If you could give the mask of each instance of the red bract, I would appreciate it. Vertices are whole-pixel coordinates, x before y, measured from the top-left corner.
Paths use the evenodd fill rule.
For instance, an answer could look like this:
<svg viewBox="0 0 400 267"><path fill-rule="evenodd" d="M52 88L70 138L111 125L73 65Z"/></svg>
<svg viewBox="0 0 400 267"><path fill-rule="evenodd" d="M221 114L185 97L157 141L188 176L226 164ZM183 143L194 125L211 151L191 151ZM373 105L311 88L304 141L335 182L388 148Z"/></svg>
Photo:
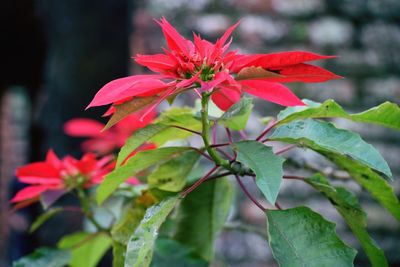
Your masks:
<svg viewBox="0 0 400 267"><path fill-rule="evenodd" d="M104 176L110 172L113 168L114 163L110 162L113 158L109 157L104 157L98 160L96 158L94 154L88 153L78 160L70 156L60 159L56 155L52 150L49 150L45 161L32 163L18 168L16 171L16 175L19 181L30 185L28 186L18 192L11 201L13 203L32 200L39 197L43 192L51 190L68 190L78 186L80 187L87 188L99 183L103 180Z"/></svg>
<svg viewBox="0 0 400 267"><path fill-rule="evenodd" d="M72 119L64 124L64 132L69 135L75 137L87 137L88 139L82 143L82 150L86 152L95 152L103 155L111 153L123 146L127 138L130 136L137 130L144 127L153 121L157 113L153 110L143 116L144 112L140 112L132 114L121 121L107 131L102 132L102 129L104 129L105 125L97 121L91 119L81 118ZM141 150L154 149L156 145L150 144L146 144L140 148ZM143 120L140 120L141 116Z"/></svg>
<svg viewBox="0 0 400 267"><path fill-rule="evenodd" d="M212 91L212 99L218 107L225 110L240 100L241 94L245 92L284 106L304 105L305 104L281 83L292 82L323 82L340 77L322 68L304 62L331 58L334 56L324 56L309 52L298 51L267 54L243 55L239 54L235 51L228 51L231 40L227 42L231 34L238 24L232 26L214 43L201 39L199 35L194 34L193 42L182 37L165 18L156 22L161 26L169 49L164 49L164 54L146 55L137 55L134 60L139 64L147 67L158 74L146 75L136 75L112 81L100 89L88 107L98 106L111 104L117 106L127 98L134 99L149 99L146 108L152 109L165 99L191 89L198 88L202 91Z"/></svg>

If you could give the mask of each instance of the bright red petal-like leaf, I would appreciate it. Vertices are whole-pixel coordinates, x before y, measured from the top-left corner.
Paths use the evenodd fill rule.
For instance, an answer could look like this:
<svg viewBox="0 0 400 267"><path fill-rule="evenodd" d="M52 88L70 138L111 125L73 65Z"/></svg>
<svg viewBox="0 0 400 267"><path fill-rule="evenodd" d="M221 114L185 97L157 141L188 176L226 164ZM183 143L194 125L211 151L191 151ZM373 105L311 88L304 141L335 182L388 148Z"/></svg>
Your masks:
<svg viewBox="0 0 400 267"><path fill-rule="evenodd" d="M177 62L170 57L164 54L146 55L139 55L139 54L135 57L135 61L139 64L147 67L151 70L157 72L168 70L172 70L176 67L177 63Z"/></svg>
<svg viewBox="0 0 400 267"><path fill-rule="evenodd" d="M189 41L179 34L179 32L164 18L160 19L162 20L156 20L156 21L161 27L168 45L169 49L175 51L179 53L180 52L189 57L189 49L188 45L187 45Z"/></svg>
<svg viewBox="0 0 400 267"><path fill-rule="evenodd" d="M54 152L52 149L49 149L46 156L46 162L51 165L56 169L59 169L61 167L62 163L60 159L58 157Z"/></svg>
<svg viewBox="0 0 400 267"><path fill-rule="evenodd" d="M324 82L329 80L343 78L321 67L302 63L291 66L285 67L279 70L281 77L277 76L268 78L268 80L276 82Z"/></svg>
<svg viewBox="0 0 400 267"><path fill-rule="evenodd" d="M234 104L240 101L241 95L241 93L236 90L227 87L221 86L218 90L213 93L211 97L212 101L222 110L226 111L227 110Z"/></svg>
<svg viewBox="0 0 400 267"><path fill-rule="evenodd" d="M37 184L46 185L52 185L56 186L57 185L61 185L63 181L59 178L42 177L32 176L22 176L17 179L20 181L20 182L28 184L34 184L39 185Z"/></svg>
<svg viewBox="0 0 400 267"><path fill-rule="evenodd" d="M16 176L19 177L34 177L53 178L58 178L60 174L59 175L59 171L50 164L46 162L36 162L34 163L28 164L24 166L17 168L16 172Z"/></svg>
<svg viewBox="0 0 400 267"><path fill-rule="evenodd" d="M104 124L101 123L97 121L90 119L78 118L76 119L72 119L68 121L64 124L64 132L68 135L76 137L98 137L102 135L101 131L104 127Z"/></svg>
<svg viewBox="0 0 400 267"><path fill-rule="evenodd" d="M122 100L128 97L139 96L149 96L154 95L168 88L168 85L167 85L159 79L163 77L162 75L136 75L127 77L114 80L110 82L100 89L88 107L91 107L105 105Z"/></svg>
<svg viewBox="0 0 400 267"><path fill-rule="evenodd" d="M156 110L152 110L148 112L147 113L148 108L146 108L146 107L141 110L133 113L122 120L117 124L114 126L117 133L121 139L122 140L118 140L123 144L128 137L135 131L146 126L154 120L157 114ZM147 114L144 116L142 115Z"/></svg>
<svg viewBox="0 0 400 267"><path fill-rule="evenodd" d="M37 197L38 196L43 192L49 189L49 187L45 185L40 185L36 186L30 186L26 187L18 192L11 200L12 203L18 202L26 200Z"/></svg>
<svg viewBox="0 0 400 267"><path fill-rule="evenodd" d="M226 30L225 32L217 42L216 45L220 45L221 48L226 42L232 33L240 23L240 21L239 21L233 25Z"/></svg>
<svg viewBox="0 0 400 267"><path fill-rule="evenodd" d="M258 67L259 66L265 69L277 69L288 66L298 64L305 62L324 59L333 58L337 56L328 56L316 54L316 53L300 51L292 51L288 52L283 52L267 54L241 55L243 56L236 58L234 66L231 70L231 72L236 73L245 67L254 66Z"/></svg>
<svg viewBox="0 0 400 267"><path fill-rule="evenodd" d="M264 99L271 102L285 106L300 106L305 105L293 92L283 85L278 83L266 81L258 80L244 80L239 82L244 86L242 89L248 93Z"/></svg>
<svg viewBox="0 0 400 267"><path fill-rule="evenodd" d="M118 143L115 141L111 139L98 138L94 138L94 139L87 140L83 142L82 142L81 146L83 151L86 152L94 152L99 154L104 155L111 152L119 147Z"/></svg>

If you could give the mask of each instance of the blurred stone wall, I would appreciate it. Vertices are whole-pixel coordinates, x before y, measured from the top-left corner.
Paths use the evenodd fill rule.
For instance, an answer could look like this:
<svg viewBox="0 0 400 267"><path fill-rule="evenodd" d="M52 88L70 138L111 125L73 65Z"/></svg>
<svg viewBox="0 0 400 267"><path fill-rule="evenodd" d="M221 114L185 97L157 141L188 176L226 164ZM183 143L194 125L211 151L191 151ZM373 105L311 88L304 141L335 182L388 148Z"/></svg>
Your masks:
<svg viewBox="0 0 400 267"><path fill-rule="evenodd" d="M164 16L185 36L191 37L191 30L201 33L202 37L214 40L220 36L226 28L241 18L241 23L235 32L232 48L244 53L265 53L298 49L340 56L336 59L321 62L323 66L346 78L321 84L292 84L288 85L301 97L319 101L333 98L349 111L361 111L386 101L400 103L400 54L398 50L400 46L400 1L396 0L230 0L149 0L147 1L133 1L140 7L133 15L132 22L137 30L132 33L130 45L131 54L161 52L162 33L152 19ZM217 259L215 266L255 267L262 266L274 266L266 241L256 235L237 231L226 231L217 242ZM399 226L386 211L375 203L355 184L344 179L341 183L358 193L364 208L369 214L369 226L374 238L385 251L393 266L400 263L399 245L400 241L400 231ZM352 238L336 211L324 200L307 186L294 182L285 182L279 201L284 208L304 204L324 214L328 219L338 222L338 230L340 235L353 246L359 247L358 243ZM338 126L359 131L365 139L375 145L387 160L398 180L393 183L399 195L400 151L400 135L394 131L378 127L350 123L346 121L336 121ZM237 210L231 218L263 227L264 215L241 195ZM289 153L294 157L323 168L328 172L332 170L329 164L314 153L298 149ZM275 114L281 107L258 100L256 106L259 115ZM365 256L360 252L357 258L357 266L368 266ZM261 131L259 124L249 124L250 131ZM131 71L137 73L145 70L132 64ZM248 183L254 194L260 193Z"/></svg>

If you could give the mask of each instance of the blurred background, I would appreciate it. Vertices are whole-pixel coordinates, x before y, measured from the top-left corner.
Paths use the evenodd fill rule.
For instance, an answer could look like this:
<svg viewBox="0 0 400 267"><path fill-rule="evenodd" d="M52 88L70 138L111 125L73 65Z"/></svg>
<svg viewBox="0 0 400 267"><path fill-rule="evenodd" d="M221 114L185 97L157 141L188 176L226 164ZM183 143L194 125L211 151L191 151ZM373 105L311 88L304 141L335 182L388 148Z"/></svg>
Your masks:
<svg viewBox="0 0 400 267"><path fill-rule="evenodd" d="M45 0L4 1L0 4L2 67L0 79L1 96L0 129L0 266L9 266L11 261L29 252L40 245L53 246L63 234L79 229L82 218L64 215L51 219L46 226L33 235L28 235L26 231L31 221L40 211L40 207L34 206L10 215L9 199L22 185L17 183L13 175L16 167L31 161L42 160L49 147L54 148L58 155L80 155L79 140L69 138L61 131L65 120L76 117L90 117L99 119L104 109L83 110L101 86L110 80L146 70L134 64L130 57L138 53L153 53L161 51L160 44L164 45L161 31L152 18L164 16L184 35L190 38L192 30L200 33L202 37L214 40L222 34L226 28L241 18L241 23L233 35L234 41L231 47L245 53L262 53L298 49L340 56L336 59L324 62L324 67L346 78L321 84L289 85L300 97L320 101L333 98L349 111L358 112L387 101L400 103L400 1L396 0L143 0L52 1ZM254 267L275 266L266 242L259 235L234 231L225 231L216 243L217 254L215 266ZM369 215L368 226L374 238L387 254L392 266L400 266L400 227L389 214L374 202L356 185L343 178L343 184L359 194L362 205ZM280 205L287 207L303 204L323 213L325 217L338 223L338 234L354 247L359 246L330 204L307 186L294 182L286 182L279 198ZM356 130L382 153L394 172L396 193L400 194L400 135L394 131L375 126L357 125L344 121L336 121L339 127ZM232 216L247 224L264 228L264 215L240 193L237 209ZM309 164L341 176L316 154L298 149L288 154ZM260 101L255 103L258 116L276 115L281 107ZM356 266L368 266L365 255L360 251ZM249 123L248 131L260 131L259 124ZM259 194L255 188L251 188L255 195Z"/></svg>

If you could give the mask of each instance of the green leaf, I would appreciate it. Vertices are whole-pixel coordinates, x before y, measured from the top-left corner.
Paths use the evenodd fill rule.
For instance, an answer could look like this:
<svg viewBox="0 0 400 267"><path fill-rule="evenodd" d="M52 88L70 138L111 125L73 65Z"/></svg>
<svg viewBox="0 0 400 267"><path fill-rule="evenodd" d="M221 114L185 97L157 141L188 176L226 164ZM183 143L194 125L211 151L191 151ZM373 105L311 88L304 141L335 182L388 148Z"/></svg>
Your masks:
<svg viewBox="0 0 400 267"><path fill-rule="evenodd" d="M35 231L44 223L49 219L55 215L63 210L62 208L52 208L47 211L39 216L32 224L29 230L30 233L32 233Z"/></svg>
<svg viewBox="0 0 400 267"><path fill-rule="evenodd" d="M308 105L306 106L289 107L278 113L278 118L279 124L284 124L296 120L310 118L343 118L358 122L381 125L382 126L400 130L400 108L396 103L387 102L363 112L354 114L349 114L337 103L333 100L328 100L321 104L319 103L308 100L302 100Z"/></svg>
<svg viewBox="0 0 400 267"><path fill-rule="evenodd" d="M131 237L128 243L126 252L125 261L125 267L145 267L150 266L151 260L152 258L155 240L156 240L159 228L176 205L178 201L178 197L172 197L166 199L159 203L151 207L147 210L145 215L143 219Z"/></svg>
<svg viewBox="0 0 400 267"><path fill-rule="evenodd" d="M278 156L273 153L272 148L256 141L241 141L233 144L233 148L237 151L237 160L253 170L256 175L256 183L258 187L269 202L274 206L282 182L284 158Z"/></svg>
<svg viewBox="0 0 400 267"><path fill-rule="evenodd" d="M188 151L175 158L172 159L161 165L153 172L148 176L148 183L151 188L157 188L161 190L172 192L180 192L187 183L186 179L188 175L199 158L199 153L195 151Z"/></svg>
<svg viewBox="0 0 400 267"><path fill-rule="evenodd" d="M185 246L181 244L175 240L164 238L159 238L156 242L154 256L150 267L170 267L174 266L185 267L205 267L209 266L209 263L199 258L196 258L194 254L194 250Z"/></svg>
<svg viewBox="0 0 400 267"><path fill-rule="evenodd" d="M58 244L59 249L67 249L71 250L72 256L68 266L75 267L95 267L110 247L111 245L111 241L110 237L103 233L90 233L81 232L68 235L63 237Z"/></svg>
<svg viewBox="0 0 400 267"><path fill-rule="evenodd" d="M142 219L145 213L145 208L138 205L133 206L129 207L119 221L112 227L111 233L113 240L125 245L128 243L130 235L134 232L137 227Z"/></svg>
<svg viewBox="0 0 400 267"><path fill-rule="evenodd" d="M162 161L178 155L190 149L186 147L165 147L152 150L138 152L136 155L130 158L126 161L124 165L116 169L105 177L104 181L100 185L97 190L97 194L96 198L98 203L99 204L103 203L118 187L122 183L137 173L141 171L146 169L151 166L162 162Z"/></svg>
<svg viewBox="0 0 400 267"><path fill-rule="evenodd" d="M112 248L113 261L112 266L115 267L124 267L125 255L126 249L126 245L120 243L116 241L113 241Z"/></svg>
<svg viewBox="0 0 400 267"><path fill-rule="evenodd" d="M242 97L240 101L241 102L236 103L231 107L222 115L218 121L223 125L233 130L241 130L245 128L253 107L252 98Z"/></svg>
<svg viewBox="0 0 400 267"><path fill-rule="evenodd" d="M42 247L37 249L32 253L14 262L12 266L15 267L44 267L42 266L51 267L63 267L67 265L69 261L71 256L69 251L53 249L51 248Z"/></svg>
<svg viewBox="0 0 400 267"><path fill-rule="evenodd" d="M269 210L267 213L269 244L272 250L272 254L281 267L302 267L307 266L324 267L341 266L339 267L353 266L353 261L357 251L348 246L342 241L338 237L335 232L335 224L326 220L319 214L306 207L298 207L293 209L281 210Z"/></svg>
<svg viewBox="0 0 400 267"><path fill-rule="evenodd" d="M213 257L214 250L213 249L215 239L225 223L233 200L233 188L229 181L223 178L221 178L204 183L195 190L186 196L179 207L177 217L177 230L175 237L180 243L194 249L197 254L206 261L210 261Z"/></svg>
<svg viewBox="0 0 400 267"><path fill-rule="evenodd" d="M123 162L129 155L143 144L148 141L153 137L155 136L166 129L170 127L166 125L154 124L150 124L145 127L134 132L132 136L127 139L125 144L121 149L118 155L117 164L116 162L116 167L119 167ZM162 144L157 144L160 145Z"/></svg>
<svg viewBox="0 0 400 267"><path fill-rule="evenodd" d="M376 149L371 145L362 140L358 134L342 129L337 129L333 124L317 120L307 119L300 121L295 121L277 128L269 138L269 140L283 141L290 143L296 143L310 148L318 152L333 152L342 155L346 155L364 164L365 165L383 173L389 177L392 176L389 166Z"/></svg>
<svg viewBox="0 0 400 267"><path fill-rule="evenodd" d="M349 159L343 156L338 155L329 153L323 154L337 165L348 172L353 179L372 195L372 197L388 210L399 222L400 220L400 202L393 191L393 189L388 183L388 182L375 172L369 168L355 161Z"/></svg>
<svg viewBox="0 0 400 267"><path fill-rule="evenodd" d="M119 153L116 166L119 167L126 158L134 151L146 142L150 142L160 146L169 141L188 138L193 133L183 130L171 126L181 126L196 131L201 130L201 122L196 118L192 109L188 108L173 108L164 112L157 120L155 124L151 124L134 132L132 136L128 138L125 144L121 149Z"/></svg>
<svg viewBox="0 0 400 267"><path fill-rule="evenodd" d="M367 225L366 219L366 215L359 204L357 198L352 193L341 187L335 187L331 186L326 178L319 174L317 174L305 180L306 182L326 196L342 216L347 224L359 241L371 263L375 267L384 267L389 265L382 250L376 245L375 241L371 238L366 229Z"/></svg>
<svg viewBox="0 0 400 267"><path fill-rule="evenodd" d="M114 112L104 128L103 131L108 129L126 117L132 113L140 110L149 105L157 99L157 97L144 97L140 98L136 97L135 98L129 101L123 103L119 105L115 105L115 112Z"/></svg>

